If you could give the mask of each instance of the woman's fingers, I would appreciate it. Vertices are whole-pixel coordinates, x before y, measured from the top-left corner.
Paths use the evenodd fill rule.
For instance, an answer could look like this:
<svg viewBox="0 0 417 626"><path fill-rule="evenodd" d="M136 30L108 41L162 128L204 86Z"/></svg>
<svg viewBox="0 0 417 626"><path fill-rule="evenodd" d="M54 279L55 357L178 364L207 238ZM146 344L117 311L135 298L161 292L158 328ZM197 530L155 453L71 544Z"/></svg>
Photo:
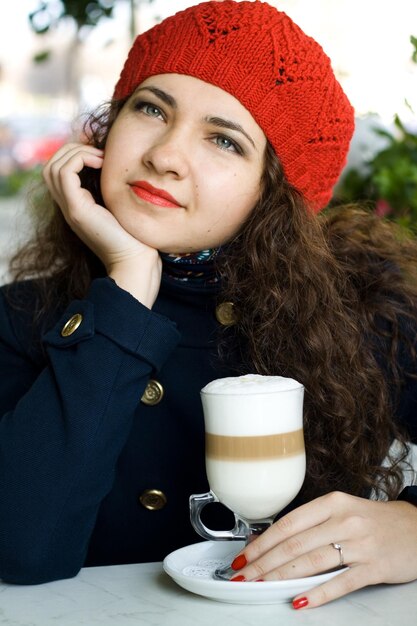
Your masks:
<svg viewBox="0 0 417 626"><path fill-rule="evenodd" d="M277 522L262 535L246 547L243 552L245 559L240 559L239 565L246 562L243 568L239 569L239 574L244 576L246 580L279 580L313 575L338 567L341 563L340 553L331 544L336 543L346 546L354 539L353 546L348 555L343 554L343 563L355 564L357 560L367 559L373 543L364 540L371 535L374 524L373 518L369 516L369 508L379 507L378 503L335 492L317 499L306 505L301 506ZM367 513L363 514L365 505Z"/></svg>
<svg viewBox="0 0 417 626"><path fill-rule="evenodd" d="M81 152L85 152L85 154L97 155L99 156L103 154L102 150L90 145L81 143L71 142L73 143L68 143L62 146L57 150L47 162L44 167L44 170L48 171L51 166L59 162L65 162L69 158L76 154Z"/></svg>
<svg viewBox="0 0 417 626"><path fill-rule="evenodd" d="M295 608L303 608L307 606L318 606L362 587L379 583L400 583L415 579L417 575L417 507L405 502L376 502L344 494L335 493L318 499L290 513L244 549L234 562L238 580L263 580L267 581L306 577L325 572L344 564L348 566L347 570L308 592L297 596L294 601Z"/></svg>
<svg viewBox="0 0 417 626"><path fill-rule="evenodd" d="M102 167L104 152L94 147L82 144L72 143L60 148L45 166L43 173L47 185L54 199L60 208L67 222L71 228L102 260L106 264L113 251L118 252L120 246L132 245L133 241L121 227L110 212L103 207L98 205L89 191L81 186L80 172L86 167L97 169Z"/></svg>
<svg viewBox="0 0 417 626"><path fill-rule="evenodd" d="M370 584L376 584L377 581L372 582L367 571L366 566L352 567L337 575L321 585L317 586L305 593L300 594L294 598L292 604L295 609L314 608L336 599Z"/></svg>
<svg viewBox="0 0 417 626"><path fill-rule="evenodd" d="M60 149L46 164L43 171L43 177L54 199L67 217L70 209L75 210L85 203L93 203L94 201L91 195L85 190L81 188L81 182L79 174L86 166L96 169L101 168L103 160L103 152L91 146L87 146L82 144L68 144Z"/></svg>
<svg viewBox="0 0 417 626"><path fill-rule="evenodd" d="M348 550L349 562L344 551L342 560L338 550L333 547L333 542L329 542L329 537L336 538L339 543L344 546L350 546L347 538L350 534L349 529L349 522L337 519L332 519L322 524L281 542L238 571L240 576L244 576L246 580L284 580L294 578L300 578L313 575L334 569L344 563L355 563L357 556L356 551ZM357 541L358 546L362 543Z"/></svg>
<svg viewBox="0 0 417 626"><path fill-rule="evenodd" d="M103 166L104 152L92 146L72 142L60 148L46 164L43 171L44 180L53 198L59 207L68 225L76 234L96 255L102 262L108 273L120 287L124 288L145 305L151 308L159 290L161 275L161 262L157 250L149 247L127 232L108 209L96 203L92 194L82 186L79 174L85 167L99 169Z"/></svg>
<svg viewBox="0 0 417 626"><path fill-rule="evenodd" d="M304 549L296 554L292 546L284 547L281 551L280 546L270 551L268 555L262 557L240 572L248 580L257 580L261 579L266 581L277 580L284 580L311 576L335 569L348 562L355 564L357 557L356 550L349 550L349 542L345 540L342 544L348 551L344 555L344 559L349 556L349 561L341 560L339 551L334 549L332 543L325 543L326 539L322 540L318 539L311 543L307 541L300 541L300 545L304 545Z"/></svg>
<svg viewBox="0 0 417 626"><path fill-rule="evenodd" d="M77 143L69 143L59 149L51 158L44 167L43 174L46 184L69 226L88 247L101 259L107 270L111 271L114 266L122 264L150 252L153 260L158 257L155 250L151 250L127 232L116 219L110 210L98 204L90 192L81 186L80 172L86 167L97 169L102 168L104 157L104 151L89 145Z"/></svg>
<svg viewBox="0 0 417 626"><path fill-rule="evenodd" d="M334 492L318 498L307 504L300 506L276 522L266 531L242 551L248 563L252 563L277 546L291 538L295 539L284 545L284 549L301 553L305 547L300 541L300 534L315 528L326 522L331 518L340 517L351 504L350 499L361 500L338 492ZM337 537L330 540L338 541Z"/></svg>

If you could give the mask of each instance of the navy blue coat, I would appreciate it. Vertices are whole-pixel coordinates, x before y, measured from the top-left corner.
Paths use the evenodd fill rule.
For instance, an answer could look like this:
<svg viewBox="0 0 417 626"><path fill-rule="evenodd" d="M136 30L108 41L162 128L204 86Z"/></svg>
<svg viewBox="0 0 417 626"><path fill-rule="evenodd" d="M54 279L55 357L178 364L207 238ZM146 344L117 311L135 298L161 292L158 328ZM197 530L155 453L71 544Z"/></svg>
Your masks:
<svg viewBox="0 0 417 626"><path fill-rule="evenodd" d="M210 380L232 374L221 366L216 354L215 292L164 282L152 312L107 278L94 280L86 297L55 313L34 328L32 319L36 293L30 281L0 290L0 508L0 578L12 583L33 584L74 576L82 566L161 560L173 549L200 540L190 525L188 504L189 494L208 491L204 466L204 426L199 391ZM417 385L410 379L402 397L402 415L416 438ZM150 378L157 379L166 391L160 403L149 407L140 400ZM146 489L159 489L166 495L166 505L159 510L147 510L138 499ZM232 520L226 510L213 504L208 526L230 529ZM77 312L84 318L76 331L65 338L60 334L64 324ZM22 308L14 310L7 300L18 296Z"/></svg>

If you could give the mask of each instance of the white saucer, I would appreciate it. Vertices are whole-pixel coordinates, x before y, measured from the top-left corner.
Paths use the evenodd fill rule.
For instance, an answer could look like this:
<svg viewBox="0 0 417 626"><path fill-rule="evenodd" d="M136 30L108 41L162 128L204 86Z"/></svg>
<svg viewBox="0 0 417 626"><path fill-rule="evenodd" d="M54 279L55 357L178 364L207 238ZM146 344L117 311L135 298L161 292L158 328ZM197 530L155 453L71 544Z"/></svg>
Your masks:
<svg viewBox="0 0 417 626"><path fill-rule="evenodd" d="M310 577L284 581L232 583L228 581L219 581L212 578L215 569L230 564L236 554L244 547L244 543L239 541L205 541L181 548L171 553L164 559L163 566L166 573L179 585L185 589L199 595L222 602L241 604L272 604L290 602L297 594L307 591L346 570L345 568Z"/></svg>

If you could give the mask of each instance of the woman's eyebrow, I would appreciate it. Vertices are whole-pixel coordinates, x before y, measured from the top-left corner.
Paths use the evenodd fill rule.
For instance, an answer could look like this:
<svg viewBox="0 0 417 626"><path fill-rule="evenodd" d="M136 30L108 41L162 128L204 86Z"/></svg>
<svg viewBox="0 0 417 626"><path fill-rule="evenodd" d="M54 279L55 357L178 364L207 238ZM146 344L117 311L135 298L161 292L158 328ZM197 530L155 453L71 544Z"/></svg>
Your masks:
<svg viewBox="0 0 417 626"><path fill-rule="evenodd" d="M257 149L254 141L251 137L243 128L240 124L217 116L207 116L204 121L220 128L232 130L241 133L251 144L256 151ZM135 93L145 90L149 91L159 98L163 102L174 109L177 109L177 101L170 94L158 88L151 85L146 85L137 89Z"/></svg>
<svg viewBox="0 0 417 626"><path fill-rule="evenodd" d="M205 120L208 123L218 127L236 131L244 135L249 142L251 143L255 150L257 150L254 140L251 137L243 128L240 124L220 117L206 117Z"/></svg>
<svg viewBox="0 0 417 626"><path fill-rule="evenodd" d="M134 92L137 93L143 90L147 90L151 92L155 95L162 101L169 106L173 108L177 108L177 103L175 99L170 95L164 91L158 88L151 85L140 87Z"/></svg>

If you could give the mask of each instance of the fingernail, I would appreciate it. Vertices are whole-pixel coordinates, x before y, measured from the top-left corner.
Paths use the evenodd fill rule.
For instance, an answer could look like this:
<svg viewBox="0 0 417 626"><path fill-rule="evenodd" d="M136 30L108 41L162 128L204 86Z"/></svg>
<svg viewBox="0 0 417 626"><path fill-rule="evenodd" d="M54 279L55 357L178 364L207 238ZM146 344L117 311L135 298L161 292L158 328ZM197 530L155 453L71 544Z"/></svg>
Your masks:
<svg viewBox="0 0 417 626"><path fill-rule="evenodd" d="M302 597L292 601L293 607L295 609L299 609L307 606L308 605L308 601L307 597Z"/></svg>
<svg viewBox="0 0 417 626"><path fill-rule="evenodd" d="M231 568L236 571L241 569L246 566L247 562L247 560L244 554L241 554L234 559L231 565Z"/></svg>
<svg viewBox="0 0 417 626"><path fill-rule="evenodd" d="M231 582L241 582L246 581L246 580L245 576L241 575L237 575L230 579Z"/></svg>
<svg viewBox="0 0 417 626"><path fill-rule="evenodd" d="M264 579L258 579L256 580L254 581L256 582L264 582Z"/></svg>

